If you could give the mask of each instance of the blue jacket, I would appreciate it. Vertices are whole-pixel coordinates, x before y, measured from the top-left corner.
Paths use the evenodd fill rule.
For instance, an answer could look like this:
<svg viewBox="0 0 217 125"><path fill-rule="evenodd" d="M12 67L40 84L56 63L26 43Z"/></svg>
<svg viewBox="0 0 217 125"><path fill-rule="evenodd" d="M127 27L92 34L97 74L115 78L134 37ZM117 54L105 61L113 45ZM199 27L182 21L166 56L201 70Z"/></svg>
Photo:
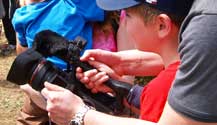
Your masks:
<svg viewBox="0 0 217 125"><path fill-rule="evenodd" d="M80 36L84 37L87 41L86 49L92 49L92 30L91 21L103 21L104 17L104 11L97 7L95 0L46 0L43 2L35 3L25 6L21 8L17 9L13 17L12 22L15 30L18 34L18 38L22 46L31 47L34 39L35 34L43 30L49 29L60 34L61 35L70 40L73 40L76 36ZM52 62L57 62L61 63L61 61L55 58Z"/></svg>

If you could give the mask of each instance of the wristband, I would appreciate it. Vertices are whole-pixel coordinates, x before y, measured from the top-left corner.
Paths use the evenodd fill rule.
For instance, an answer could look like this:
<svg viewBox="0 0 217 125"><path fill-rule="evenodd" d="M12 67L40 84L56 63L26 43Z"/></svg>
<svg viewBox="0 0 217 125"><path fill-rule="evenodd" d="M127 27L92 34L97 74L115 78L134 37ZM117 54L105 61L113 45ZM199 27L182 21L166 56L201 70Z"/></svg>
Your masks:
<svg viewBox="0 0 217 125"><path fill-rule="evenodd" d="M142 93L143 89L144 88L138 85L134 85L131 89L127 96L127 100L128 104L132 105L137 108L140 109L140 97Z"/></svg>

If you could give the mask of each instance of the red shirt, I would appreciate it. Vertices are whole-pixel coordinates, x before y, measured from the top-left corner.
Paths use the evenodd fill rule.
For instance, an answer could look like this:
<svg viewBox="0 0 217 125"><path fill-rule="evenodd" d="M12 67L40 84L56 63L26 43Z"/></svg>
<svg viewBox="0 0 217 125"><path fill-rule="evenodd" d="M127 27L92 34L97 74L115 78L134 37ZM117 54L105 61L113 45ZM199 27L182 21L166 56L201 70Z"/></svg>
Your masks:
<svg viewBox="0 0 217 125"><path fill-rule="evenodd" d="M177 70L180 63L180 61L178 61L176 62L171 64L164 70L160 72L158 76L151 81L145 86L141 95L140 102L141 102L140 107L140 118L144 120L155 122L158 122L163 111L171 85L173 81Z"/></svg>

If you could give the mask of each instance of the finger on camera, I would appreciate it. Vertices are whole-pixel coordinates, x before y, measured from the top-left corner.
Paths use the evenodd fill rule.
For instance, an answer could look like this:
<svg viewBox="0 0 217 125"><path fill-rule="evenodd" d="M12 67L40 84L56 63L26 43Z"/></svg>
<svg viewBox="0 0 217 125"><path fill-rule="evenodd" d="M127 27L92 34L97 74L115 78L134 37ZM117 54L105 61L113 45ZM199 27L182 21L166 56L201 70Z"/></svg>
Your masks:
<svg viewBox="0 0 217 125"><path fill-rule="evenodd" d="M92 91L90 92L95 93L93 94L100 92L95 88L94 88L90 90Z"/></svg>
<svg viewBox="0 0 217 125"><path fill-rule="evenodd" d="M20 88L23 92L25 92L28 96L37 95L38 92L32 88L29 84L24 84L26 85L21 85Z"/></svg>
<svg viewBox="0 0 217 125"><path fill-rule="evenodd" d="M65 89L63 87L50 83L46 81L44 84L44 85L48 90L53 91L64 91Z"/></svg>
<svg viewBox="0 0 217 125"><path fill-rule="evenodd" d="M77 67L76 70L77 73L83 73L83 71L81 67Z"/></svg>
<svg viewBox="0 0 217 125"><path fill-rule="evenodd" d="M83 75L87 77L91 77L97 74L99 72L95 69L91 69L93 70L90 70L83 72Z"/></svg>
<svg viewBox="0 0 217 125"><path fill-rule="evenodd" d="M85 87L88 89L93 89L88 85L90 84L85 84Z"/></svg>
<svg viewBox="0 0 217 125"><path fill-rule="evenodd" d="M87 77L83 77L80 79L80 83L81 82L84 84L88 84L90 81L91 80Z"/></svg>
<svg viewBox="0 0 217 125"><path fill-rule="evenodd" d="M92 82L89 82L88 85L90 89L94 88L95 86L96 85Z"/></svg>
<svg viewBox="0 0 217 125"><path fill-rule="evenodd" d="M27 84L23 84L25 85L20 85L20 89L28 95L30 94L29 91L29 87L31 87Z"/></svg>
<svg viewBox="0 0 217 125"><path fill-rule="evenodd" d="M95 85L91 82L87 83L85 85L86 88L91 89L95 88Z"/></svg>
<svg viewBox="0 0 217 125"><path fill-rule="evenodd" d="M82 56L80 58L81 62L82 61L94 60L94 57L99 54L96 50L86 50Z"/></svg>
<svg viewBox="0 0 217 125"><path fill-rule="evenodd" d="M102 77L106 76L106 73L104 72L98 72L98 73L94 75L91 77L90 76L90 81L95 82L102 78Z"/></svg>
<svg viewBox="0 0 217 125"><path fill-rule="evenodd" d="M77 73L75 74L77 79L79 80L83 78L84 77L83 73Z"/></svg>
<svg viewBox="0 0 217 125"><path fill-rule="evenodd" d="M103 76L96 81L94 82L95 86L98 86L103 84L110 78L106 75L104 76Z"/></svg>
<svg viewBox="0 0 217 125"><path fill-rule="evenodd" d="M54 91L48 89L48 87L47 89L46 87L42 89L41 93L46 100L47 98L47 104L50 104L49 103L49 101L51 105L53 101L54 102L56 99L56 92L52 92ZM47 105L47 107L51 108L49 106L49 105Z"/></svg>

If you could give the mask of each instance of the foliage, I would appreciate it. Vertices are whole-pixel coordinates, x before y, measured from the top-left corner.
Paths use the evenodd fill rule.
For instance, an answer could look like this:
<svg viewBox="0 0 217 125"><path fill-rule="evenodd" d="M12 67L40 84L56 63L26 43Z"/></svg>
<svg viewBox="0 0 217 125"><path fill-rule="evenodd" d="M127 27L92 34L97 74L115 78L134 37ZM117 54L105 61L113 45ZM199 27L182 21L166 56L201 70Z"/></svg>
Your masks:
<svg viewBox="0 0 217 125"><path fill-rule="evenodd" d="M135 77L134 83L137 84L144 86L145 85L155 77L151 76L148 76L142 77L139 76Z"/></svg>

